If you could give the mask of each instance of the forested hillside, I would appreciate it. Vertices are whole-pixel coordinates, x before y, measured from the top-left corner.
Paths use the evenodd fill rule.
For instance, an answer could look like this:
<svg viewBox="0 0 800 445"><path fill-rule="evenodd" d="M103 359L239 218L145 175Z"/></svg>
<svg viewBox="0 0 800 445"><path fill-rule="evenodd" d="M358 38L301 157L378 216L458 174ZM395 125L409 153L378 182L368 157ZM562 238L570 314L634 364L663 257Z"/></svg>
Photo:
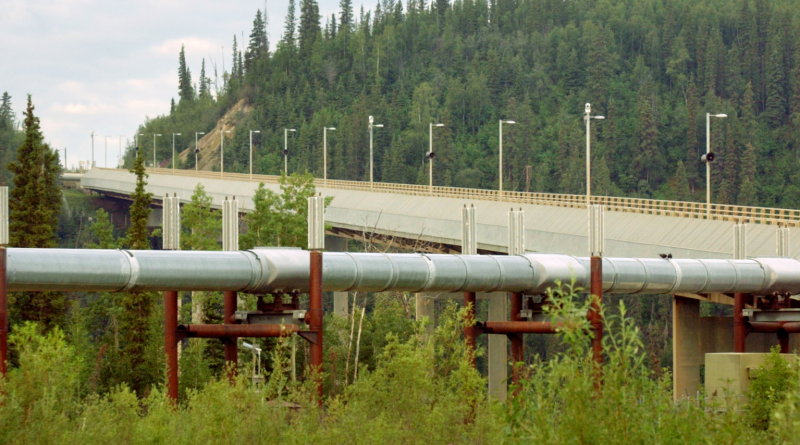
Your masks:
<svg viewBox="0 0 800 445"><path fill-rule="evenodd" d="M5 91L0 98L0 183L7 185L12 185L12 176L7 167L9 162L13 159L17 149L24 139L24 135L18 126L19 123L13 110L12 97Z"/></svg>
<svg viewBox="0 0 800 445"><path fill-rule="evenodd" d="M435 184L488 188L497 187L498 119L514 119L518 124L504 128L504 186L518 190L571 193L584 191L584 103L592 102L594 112L608 118L593 125L593 191L599 194L693 200L701 200L705 192L705 172L699 156L705 149L705 112L728 114L728 119L712 119L712 148L719 156L712 173L714 202L798 208L800 204L800 63L800 24L796 2L785 0L610 0L606 1L514 0L410 0L380 0L373 10L353 11L351 0L342 0L339 14L321 18L315 0L302 0L285 18L285 30L274 52L269 52L262 14L257 12L249 42L235 42L232 72L210 78L205 69L194 83L181 52L179 96L169 115L149 120L140 131L149 133L210 131L224 112L241 97L255 107L225 146L225 171L247 171L250 129L262 131L255 138L255 172L275 174L282 168L283 128L298 128L289 138L289 171L307 170L322 177L323 126L338 128L329 134L329 178L361 180L368 178L369 152L368 115L386 127L375 129L375 179L383 182L428 183L424 155L428 149L428 124L441 121L446 126L434 130ZM159 159L171 158L170 144L163 144ZM525 166L533 169L529 186L525 182ZM184 137L183 149L194 144Z"/></svg>

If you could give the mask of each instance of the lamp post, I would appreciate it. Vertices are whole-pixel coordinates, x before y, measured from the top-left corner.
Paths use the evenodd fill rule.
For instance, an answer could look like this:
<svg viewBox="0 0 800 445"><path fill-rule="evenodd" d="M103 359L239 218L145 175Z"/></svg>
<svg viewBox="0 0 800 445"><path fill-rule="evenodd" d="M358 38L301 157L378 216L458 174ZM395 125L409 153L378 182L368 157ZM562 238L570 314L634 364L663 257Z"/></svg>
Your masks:
<svg viewBox="0 0 800 445"><path fill-rule="evenodd" d="M284 173L287 177L288 175L288 132L294 132L297 130L295 129L290 129L284 128L284 152L283 150L284 156Z"/></svg>
<svg viewBox="0 0 800 445"><path fill-rule="evenodd" d="M337 129L334 127L324 127L323 136L323 144L324 148L323 153L323 162L324 164L323 169L324 183L327 187L327 130L335 131Z"/></svg>
<svg viewBox="0 0 800 445"><path fill-rule="evenodd" d="M221 160L220 161L220 173L221 173L220 177L223 178L224 176L224 134L226 133L230 133L230 131L226 131L222 129L220 129L221 142L220 155Z"/></svg>
<svg viewBox="0 0 800 445"><path fill-rule="evenodd" d="M252 135L255 133L260 133L260 131L254 130L250 130L249 134L250 146L250 158L249 163L250 167L249 169L250 181L252 181L253 169L253 150Z"/></svg>
<svg viewBox="0 0 800 445"><path fill-rule="evenodd" d="M499 123L499 196L502 197L503 189L503 124L515 124L516 122L512 120L500 120Z"/></svg>
<svg viewBox="0 0 800 445"><path fill-rule="evenodd" d="M706 165L706 183L707 187L706 200L706 208L707 220L710 216L711 192L711 185L710 176L711 172L710 165L715 158L714 154L710 149L711 142L710 141L710 117L721 118L726 118L727 114L716 114L706 113L706 154L701 157L701 161Z"/></svg>
<svg viewBox="0 0 800 445"><path fill-rule="evenodd" d="M175 166L175 135L180 136L183 134L179 133L172 133L172 173L174 176Z"/></svg>
<svg viewBox="0 0 800 445"><path fill-rule="evenodd" d="M435 124L430 122L429 127L429 153L428 151L427 156L429 163L429 189L431 194L433 191L433 162L435 155L433 151L433 147L432 143L433 139L432 136L432 131L433 127L442 127L445 125L441 123Z"/></svg>
<svg viewBox="0 0 800 445"><path fill-rule="evenodd" d="M195 138L196 140L194 154L195 152L195 172L197 177L198 167L198 155L199 151L198 144L198 135L205 135L205 133L203 132L195 132Z"/></svg>
<svg viewBox="0 0 800 445"><path fill-rule="evenodd" d="M369 122L370 144L370 170L369 174L370 180L370 188L373 184L373 127L383 127L383 124L374 124L374 120L373 116L369 116Z"/></svg>
<svg viewBox="0 0 800 445"><path fill-rule="evenodd" d="M585 103L585 115L584 117L586 125L586 196L586 201L587 209L590 204L591 188L590 171L591 173L590 152L590 143L591 139L590 134L590 123L591 119L602 120L606 118L603 116L591 116L591 107L590 103Z"/></svg>
<svg viewBox="0 0 800 445"><path fill-rule="evenodd" d="M162 134L155 134L153 135L154 139L154 145L153 143L154 151L154 161L153 166L154 172L157 165L156 154L156 138L162 136Z"/></svg>
<svg viewBox="0 0 800 445"><path fill-rule="evenodd" d="M95 135L101 135L93 130L90 131L91 141L92 155L90 169L94 167L95 162L94 157L94 139Z"/></svg>

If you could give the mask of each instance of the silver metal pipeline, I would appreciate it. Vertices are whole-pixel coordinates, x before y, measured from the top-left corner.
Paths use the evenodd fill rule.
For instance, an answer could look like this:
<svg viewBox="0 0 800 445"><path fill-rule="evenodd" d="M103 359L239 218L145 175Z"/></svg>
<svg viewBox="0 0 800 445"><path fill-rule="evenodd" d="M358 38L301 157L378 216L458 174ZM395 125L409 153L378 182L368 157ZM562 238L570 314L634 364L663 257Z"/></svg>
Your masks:
<svg viewBox="0 0 800 445"><path fill-rule="evenodd" d="M307 292L309 283L309 252L300 249L258 248L247 251L161 251L34 249L8 248L8 290L101 291L179 290L194 291L235 291L251 293ZM540 294L560 283L570 283L574 278L576 286L586 289L589 283L590 259L557 254L493 255L397 254L325 252L324 257L323 287L327 291L492 292L498 291ZM767 295L777 292L800 293L800 261L789 258L767 258L744 260L722 260L603 258L603 287L605 293L636 294L707 293L731 293L736 292Z"/></svg>

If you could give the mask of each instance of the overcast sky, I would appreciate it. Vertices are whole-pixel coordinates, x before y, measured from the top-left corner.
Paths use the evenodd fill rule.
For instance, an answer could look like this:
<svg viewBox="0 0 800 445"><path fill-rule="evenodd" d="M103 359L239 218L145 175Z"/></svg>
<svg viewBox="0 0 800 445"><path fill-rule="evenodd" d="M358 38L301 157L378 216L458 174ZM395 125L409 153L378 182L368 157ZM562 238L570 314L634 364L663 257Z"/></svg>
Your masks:
<svg viewBox="0 0 800 445"><path fill-rule="evenodd" d="M177 71L180 46L185 43L187 60L195 82L199 76L202 57L206 59L207 76L214 76L208 59L213 59L221 69L223 45L226 69L230 68L232 35L249 37L256 11L264 8L264 1L154 0L121 1L77 0L1 0L0 5L3 15L0 31L0 93L8 90L18 119L22 118L27 94L31 94L46 140L61 151L67 147L69 167L77 166L78 161L91 159L91 129L101 134L95 138L95 159L98 166L104 166L104 137L108 135L109 167L116 162L121 134L123 146L146 116L154 117L169 112L170 99L177 96L178 80ZM269 37L272 48L281 37L287 0L268 0ZM318 0L323 26L327 15L338 11L339 0ZM355 0L356 14L362 2Z"/></svg>

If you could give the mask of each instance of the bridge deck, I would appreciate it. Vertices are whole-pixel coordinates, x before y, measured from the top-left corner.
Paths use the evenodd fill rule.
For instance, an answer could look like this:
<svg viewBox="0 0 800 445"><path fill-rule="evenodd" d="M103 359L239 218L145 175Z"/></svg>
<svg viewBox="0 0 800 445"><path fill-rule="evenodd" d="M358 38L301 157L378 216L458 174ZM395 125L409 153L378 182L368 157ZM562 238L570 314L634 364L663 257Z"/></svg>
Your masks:
<svg viewBox="0 0 800 445"><path fill-rule="evenodd" d="M525 210L526 248L532 251L587 255L587 216L583 196L506 192L500 195L495 191L375 183L371 188L369 183L346 181L324 181L317 179L317 190L335 198L326 212L326 220L337 234L351 237L380 235L383 241L392 240L424 250L458 250L461 235L460 210L464 205L476 205L478 246L481 250L502 253L506 251L508 210L512 207ZM800 211L730 206L714 206L706 220L705 204L593 196L593 202L606 205L605 256L632 257L654 257L667 251L677 258L731 258L733 249L733 220L748 221L747 256L770 256L776 254L775 230L778 223L788 225L792 233L800 223ZM221 180L219 172L173 171L167 169L149 170L148 190L158 197L174 193L187 202L198 182L203 185L217 208L225 197L237 196L245 213L253 208L252 197L260 181L274 191L280 190L276 176L253 175L251 182L249 175L226 173ZM80 182L83 188L115 196L128 196L135 188L135 177L126 170L95 168L86 173Z"/></svg>

